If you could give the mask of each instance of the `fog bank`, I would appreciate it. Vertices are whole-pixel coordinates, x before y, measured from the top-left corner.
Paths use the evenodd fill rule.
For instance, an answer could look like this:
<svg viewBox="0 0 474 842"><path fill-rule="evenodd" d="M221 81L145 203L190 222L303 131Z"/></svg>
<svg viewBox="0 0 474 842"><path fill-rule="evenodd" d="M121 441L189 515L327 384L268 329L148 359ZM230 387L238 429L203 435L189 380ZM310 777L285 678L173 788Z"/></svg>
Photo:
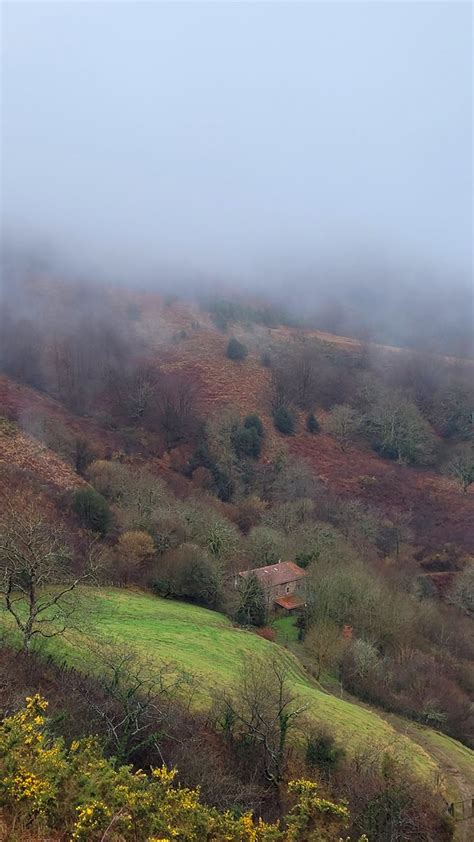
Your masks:
<svg viewBox="0 0 474 842"><path fill-rule="evenodd" d="M289 269L301 275L326 261L344 266L357 254L367 265L372 254L383 255L386 263L411 260L467 280L471 266L471 69L472 53L471 8L468 3L159 4L155 3L41 3L28 4L4 3L2 35L3 66L2 219L3 233L24 244L33 240L49 244L90 271L150 279L170 273L187 279L209 277L234 284L258 281L259 287L285 282Z"/></svg>

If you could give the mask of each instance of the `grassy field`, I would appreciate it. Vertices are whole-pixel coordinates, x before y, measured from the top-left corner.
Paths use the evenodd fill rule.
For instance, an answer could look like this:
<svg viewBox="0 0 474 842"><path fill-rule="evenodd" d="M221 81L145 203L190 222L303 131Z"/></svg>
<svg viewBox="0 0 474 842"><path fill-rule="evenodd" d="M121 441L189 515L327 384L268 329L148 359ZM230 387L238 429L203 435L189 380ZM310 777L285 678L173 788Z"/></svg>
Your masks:
<svg viewBox="0 0 474 842"><path fill-rule="evenodd" d="M275 657L286 663L292 688L299 698L308 704L307 717L313 724L326 724L335 732L340 743L349 751L374 742L386 747L405 759L412 769L429 778L437 775L438 762L429 750L429 737L423 746L372 710L338 698L323 691L308 679L294 655L277 644L266 641L256 635L236 628L221 614L191 605L162 599L139 591L108 588L82 588L79 607L74 616L75 627L70 629L65 637L42 642L43 651L80 669L94 671L91 642L95 640L133 647L138 655L152 662L172 662L196 677L198 685L197 699L205 706L215 688L230 688L237 683L240 671L250 659ZM457 752L461 751L464 766L474 774L474 754L452 741Z"/></svg>

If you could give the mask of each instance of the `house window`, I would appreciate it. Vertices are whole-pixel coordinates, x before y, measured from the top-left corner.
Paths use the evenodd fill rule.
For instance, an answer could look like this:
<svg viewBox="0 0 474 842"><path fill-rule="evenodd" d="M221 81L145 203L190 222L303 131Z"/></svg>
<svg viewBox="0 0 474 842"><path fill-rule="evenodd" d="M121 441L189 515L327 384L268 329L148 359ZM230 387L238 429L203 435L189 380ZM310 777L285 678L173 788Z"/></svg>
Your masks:
<svg viewBox="0 0 474 842"><path fill-rule="evenodd" d="M286 594L289 594L290 592L290 587L288 586L286 586Z"/></svg>

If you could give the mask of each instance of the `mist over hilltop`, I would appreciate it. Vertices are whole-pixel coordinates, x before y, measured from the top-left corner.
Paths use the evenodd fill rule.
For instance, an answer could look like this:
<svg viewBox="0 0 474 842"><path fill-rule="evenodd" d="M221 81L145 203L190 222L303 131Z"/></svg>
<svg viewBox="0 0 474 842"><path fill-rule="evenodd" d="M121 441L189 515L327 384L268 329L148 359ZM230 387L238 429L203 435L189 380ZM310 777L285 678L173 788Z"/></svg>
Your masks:
<svg viewBox="0 0 474 842"><path fill-rule="evenodd" d="M471 10L469 4L138 4L40 4L4 4L2 37L3 59L2 228L4 251L9 253L7 279L18 277L18 257L27 254L29 271L53 267L65 277L110 281L195 294L213 288L269 296L285 303L293 313L334 331L367 332L391 342L424 341L431 347L447 347L442 331L459 336L453 353L468 353L472 317Z"/></svg>

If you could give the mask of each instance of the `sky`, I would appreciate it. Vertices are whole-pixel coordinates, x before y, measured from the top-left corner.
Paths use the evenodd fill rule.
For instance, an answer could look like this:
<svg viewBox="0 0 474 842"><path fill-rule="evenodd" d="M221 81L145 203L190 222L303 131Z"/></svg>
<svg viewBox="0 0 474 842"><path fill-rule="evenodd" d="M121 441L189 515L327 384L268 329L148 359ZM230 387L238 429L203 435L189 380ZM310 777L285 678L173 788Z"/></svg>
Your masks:
<svg viewBox="0 0 474 842"><path fill-rule="evenodd" d="M452 276L469 276L472 258L472 4L444 2L252 3L5 2L2 7L1 210L3 238L50 243L73 257L132 277L173 267L185 273L223 278L270 278L279 271L309 272L319 262L406 260L441 268Z"/></svg>

